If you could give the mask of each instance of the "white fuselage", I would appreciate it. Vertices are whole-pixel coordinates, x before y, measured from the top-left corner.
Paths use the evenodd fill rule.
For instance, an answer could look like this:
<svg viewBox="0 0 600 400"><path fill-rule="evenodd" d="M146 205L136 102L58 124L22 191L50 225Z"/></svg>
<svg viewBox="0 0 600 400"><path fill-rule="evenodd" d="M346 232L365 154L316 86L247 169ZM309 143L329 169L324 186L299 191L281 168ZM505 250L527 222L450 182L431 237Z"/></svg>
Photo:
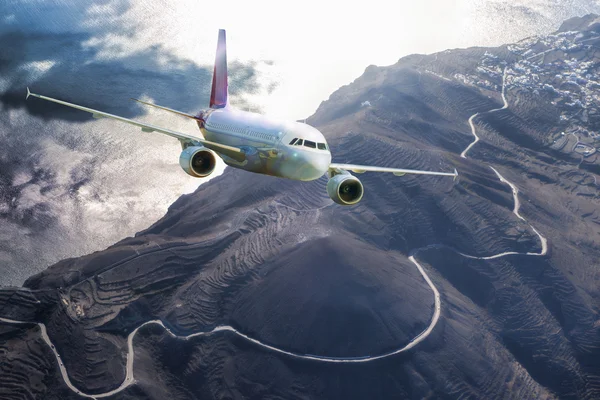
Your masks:
<svg viewBox="0 0 600 400"><path fill-rule="evenodd" d="M318 179L327 171L331 162L331 154L324 136L315 128L303 123L278 120L259 114L228 108L206 110L203 114L204 121L199 122L199 126L206 140L223 144L242 148L246 155L246 160L239 162L224 155L220 155L226 164L230 166L252 172L304 181Z"/></svg>

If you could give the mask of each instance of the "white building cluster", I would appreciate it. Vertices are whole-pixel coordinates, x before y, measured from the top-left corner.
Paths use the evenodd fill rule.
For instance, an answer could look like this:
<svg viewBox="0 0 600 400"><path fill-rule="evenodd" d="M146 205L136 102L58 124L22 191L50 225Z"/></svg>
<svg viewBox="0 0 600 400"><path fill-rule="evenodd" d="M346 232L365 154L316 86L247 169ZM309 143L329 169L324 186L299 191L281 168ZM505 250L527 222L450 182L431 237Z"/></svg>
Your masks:
<svg viewBox="0 0 600 400"><path fill-rule="evenodd" d="M535 97L539 96L541 101L547 100L560 111L559 120L563 135L573 135L574 145L565 145L568 139L553 132L549 133L549 141L553 143L552 147L568 152L575 152L585 157L595 154L600 148L600 81L598 77L598 65L596 53L600 54L600 33L571 31L545 36L532 37L507 47L517 60L507 66L506 88L508 92L516 90L529 92ZM487 53L481 59L480 79L487 77L494 69L490 64L496 62L496 78L501 67L494 55Z"/></svg>

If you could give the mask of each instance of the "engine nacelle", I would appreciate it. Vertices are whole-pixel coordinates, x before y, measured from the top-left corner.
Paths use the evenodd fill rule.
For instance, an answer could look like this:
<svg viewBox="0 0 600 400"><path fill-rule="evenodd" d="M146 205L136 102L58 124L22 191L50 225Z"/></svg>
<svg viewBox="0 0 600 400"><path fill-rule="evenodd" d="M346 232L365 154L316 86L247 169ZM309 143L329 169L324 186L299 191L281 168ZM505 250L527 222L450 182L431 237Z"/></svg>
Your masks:
<svg viewBox="0 0 600 400"><path fill-rule="evenodd" d="M185 172L190 175L196 177L207 177L213 172L216 166L216 156L214 152L202 146L191 146L184 149L181 154L179 160L180 165Z"/></svg>
<svg viewBox="0 0 600 400"><path fill-rule="evenodd" d="M341 173L343 174L338 174L329 179L327 186L327 192L331 199L335 202L342 205L353 205L358 203L362 199L364 192L363 186L359 179L347 173Z"/></svg>

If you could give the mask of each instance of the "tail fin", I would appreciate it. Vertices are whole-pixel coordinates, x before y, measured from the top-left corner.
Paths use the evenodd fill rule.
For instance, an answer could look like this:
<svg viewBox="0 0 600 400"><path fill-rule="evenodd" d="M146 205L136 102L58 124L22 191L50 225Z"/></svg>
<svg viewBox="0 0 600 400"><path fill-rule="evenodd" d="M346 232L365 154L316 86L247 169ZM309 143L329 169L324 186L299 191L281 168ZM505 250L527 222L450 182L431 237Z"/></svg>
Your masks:
<svg viewBox="0 0 600 400"><path fill-rule="evenodd" d="M225 108L228 104L228 87L227 68L226 45L226 35L225 30L221 29L219 31L218 42L215 61L210 102L210 108Z"/></svg>

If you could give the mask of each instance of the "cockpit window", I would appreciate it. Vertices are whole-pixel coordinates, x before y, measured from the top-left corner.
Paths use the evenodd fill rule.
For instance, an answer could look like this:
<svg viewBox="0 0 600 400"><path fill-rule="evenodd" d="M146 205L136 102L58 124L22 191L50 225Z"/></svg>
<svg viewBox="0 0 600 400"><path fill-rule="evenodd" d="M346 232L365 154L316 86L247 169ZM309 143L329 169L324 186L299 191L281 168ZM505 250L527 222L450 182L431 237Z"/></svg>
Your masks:
<svg viewBox="0 0 600 400"><path fill-rule="evenodd" d="M303 146L311 148L317 148L320 150L329 150L328 144L324 143L317 143L312 141L300 139L299 138L295 138L290 141L289 145L298 146Z"/></svg>

